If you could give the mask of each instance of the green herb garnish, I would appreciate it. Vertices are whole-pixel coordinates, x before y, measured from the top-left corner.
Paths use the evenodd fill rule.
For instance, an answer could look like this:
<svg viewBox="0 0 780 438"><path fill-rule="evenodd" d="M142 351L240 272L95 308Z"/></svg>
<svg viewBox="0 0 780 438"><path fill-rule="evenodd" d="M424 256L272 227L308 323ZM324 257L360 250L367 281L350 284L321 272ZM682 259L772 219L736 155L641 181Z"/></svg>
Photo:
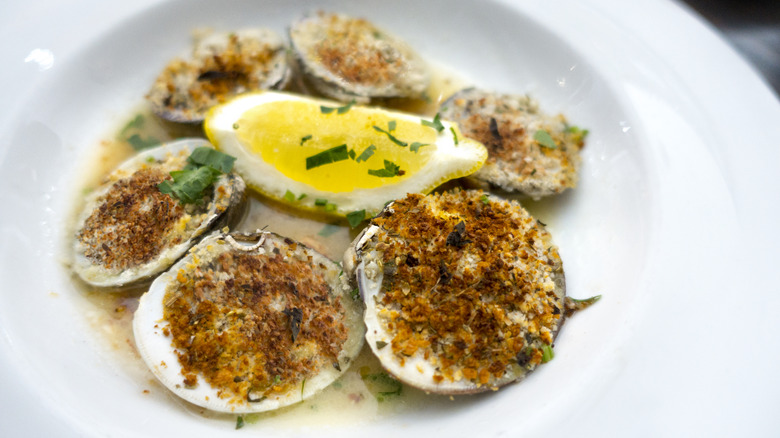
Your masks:
<svg viewBox="0 0 780 438"><path fill-rule="evenodd" d="M392 162L384 159L384 169L369 169L368 172L369 175L380 177L391 177L403 175L404 171L400 170L400 166L399 166Z"/></svg>
<svg viewBox="0 0 780 438"><path fill-rule="evenodd" d="M174 181L166 180L158 184L158 188L162 193L171 195L185 204L201 203L204 191L213 184L220 174L220 172L207 166L203 166L192 170L183 170L169 172Z"/></svg>
<svg viewBox="0 0 780 438"><path fill-rule="evenodd" d="M232 169L236 158L216 150L212 148L203 146L195 149L191 154L188 159L189 162L196 165L207 166L223 173L229 173Z"/></svg>
<svg viewBox="0 0 780 438"><path fill-rule="evenodd" d="M566 125L565 131L568 133L574 134L575 135L579 135L581 139L583 139L589 134L589 130L580 128L578 126L572 125Z"/></svg>
<svg viewBox="0 0 780 438"><path fill-rule="evenodd" d="M337 232L341 229L341 227L337 225L331 224L326 224L318 233L319 236L324 237L328 237Z"/></svg>
<svg viewBox="0 0 780 438"><path fill-rule="evenodd" d="M546 344L542 346L542 363L544 363L548 362L554 358L554 354L553 350L551 346Z"/></svg>
<svg viewBox="0 0 780 438"><path fill-rule="evenodd" d="M277 385L277 384L281 383L281 375L275 375L273 380L273 384Z"/></svg>
<svg viewBox="0 0 780 438"><path fill-rule="evenodd" d="M126 140L134 150L138 151L150 148L159 145L160 141L152 137L144 139L138 134L134 134L129 137Z"/></svg>
<svg viewBox="0 0 780 438"><path fill-rule="evenodd" d="M365 209L362 210L354 211L347 214L346 218L351 228L354 228L360 224L365 218Z"/></svg>
<svg viewBox="0 0 780 438"><path fill-rule="evenodd" d="M303 193L301 193L297 198L298 202L299 201L305 198L306 196L307 198L307 194Z"/></svg>
<svg viewBox="0 0 780 438"><path fill-rule="evenodd" d="M537 130L534 135L534 140L539 144L544 147L552 149L556 149L557 145L550 134L544 130Z"/></svg>
<svg viewBox="0 0 780 438"><path fill-rule="evenodd" d="M408 146L408 144L398 139L391 134L395 127L395 122L391 120L388 124L389 129L392 125L392 128L387 131L375 125L372 127L377 131L383 133L394 143L402 147Z"/></svg>
<svg viewBox="0 0 780 438"><path fill-rule="evenodd" d="M429 146L429 144L426 144L418 142L413 142L410 146L410 151L416 153L418 152L421 147L425 146Z"/></svg>
<svg viewBox="0 0 780 438"><path fill-rule="evenodd" d="M382 349L388 345L388 343L384 341L376 341L376 346L377 350L381 350Z"/></svg>
<svg viewBox="0 0 780 438"><path fill-rule="evenodd" d="M343 106L339 107L334 107L320 106L320 109L323 114L329 114L335 111L339 114L343 114L349 111L354 104L357 102L353 99L347 104Z"/></svg>
<svg viewBox="0 0 780 438"><path fill-rule="evenodd" d="M336 210L337 209L337 205L332 203L329 203L325 205L325 210L331 212Z"/></svg>
<svg viewBox="0 0 780 438"><path fill-rule="evenodd" d="M345 160L349 158L349 156L346 144L343 144L306 158L306 168L307 170L327 164Z"/></svg>
<svg viewBox="0 0 780 438"><path fill-rule="evenodd" d="M307 135L303 137L302 136L300 143L301 146L307 141L311 139L312 137L312 135Z"/></svg>
<svg viewBox="0 0 780 438"><path fill-rule="evenodd" d="M242 415L240 415L237 417L235 429L237 430L243 428L245 424L244 419Z"/></svg>
<svg viewBox="0 0 780 438"><path fill-rule="evenodd" d="M328 200L327 199L317 198L316 200L315 198L314 205L317 206L325 206L328 204Z"/></svg>
<svg viewBox="0 0 780 438"><path fill-rule="evenodd" d="M302 382L301 389L301 398L303 399L304 394L304 390L306 382L306 378L304 378Z"/></svg>
<svg viewBox="0 0 780 438"><path fill-rule="evenodd" d="M376 149L375 145L371 144L354 160L359 163L360 162L368 160L374 153Z"/></svg>
<svg viewBox="0 0 780 438"><path fill-rule="evenodd" d="M440 118L440 114L438 113L434 116L433 121L429 121L424 119L421 119L421 124L432 128L439 132L443 131L445 126L441 123Z"/></svg>
<svg viewBox="0 0 780 438"><path fill-rule="evenodd" d="M459 140L456 132L454 128L451 125L450 130L453 136L453 140L456 147L459 143Z"/></svg>
<svg viewBox="0 0 780 438"><path fill-rule="evenodd" d="M353 300L357 300L359 297L359 288L354 288L350 293Z"/></svg>
<svg viewBox="0 0 780 438"><path fill-rule="evenodd" d="M379 402L383 402L389 397L400 396L402 392L403 386L400 382L396 380L386 373L383 372L371 374L367 372L365 374L361 368L361 378L367 385L370 391L375 394L375 396Z"/></svg>
<svg viewBox="0 0 780 438"><path fill-rule="evenodd" d="M141 114L137 114L131 121L126 124L120 132L119 136L124 136L128 131L141 129L143 127L145 120L144 116Z"/></svg>
<svg viewBox="0 0 780 438"><path fill-rule="evenodd" d="M480 200L482 203L487 205L489 203L489 199L488 195L484 194L480 197Z"/></svg>
<svg viewBox="0 0 780 438"><path fill-rule="evenodd" d="M295 201L296 199L295 195L289 190L287 190L283 197L283 199L291 203Z"/></svg>
<svg viewBox="0 0 780 438"><path fill-rule="evenodd" d="M188 163L182 170L169 172L173 180L166 180L158 184L158 188L162 193L171 195L186 204L201 202L206 189L214 183L222 173L229 173L236 158L208 147L197 147L188 158Z"/></svg>

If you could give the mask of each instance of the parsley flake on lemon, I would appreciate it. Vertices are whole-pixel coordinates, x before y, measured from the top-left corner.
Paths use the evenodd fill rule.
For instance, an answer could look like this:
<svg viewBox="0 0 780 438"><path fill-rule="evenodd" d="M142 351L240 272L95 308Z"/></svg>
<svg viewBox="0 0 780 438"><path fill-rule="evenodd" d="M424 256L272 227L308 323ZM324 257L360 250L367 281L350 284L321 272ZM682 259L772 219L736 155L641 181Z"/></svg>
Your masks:
<svg viewBox="0 0 780 438"><path fill-rule="evenodd" d="M294 94L265 91L241 95L210 110L204 123L205 132L211 142L221 151L236 157L235 169L252 188L269 197L300 208L344 216L357 211L364 211L367 217L380 211L388 201L403 197L408 193L427 193L446 181L471 174L479 169L487 159L487 151L481 143L465 138L455 123L437 119L443 130L429 118L377 108L310 98Z"/></svg>

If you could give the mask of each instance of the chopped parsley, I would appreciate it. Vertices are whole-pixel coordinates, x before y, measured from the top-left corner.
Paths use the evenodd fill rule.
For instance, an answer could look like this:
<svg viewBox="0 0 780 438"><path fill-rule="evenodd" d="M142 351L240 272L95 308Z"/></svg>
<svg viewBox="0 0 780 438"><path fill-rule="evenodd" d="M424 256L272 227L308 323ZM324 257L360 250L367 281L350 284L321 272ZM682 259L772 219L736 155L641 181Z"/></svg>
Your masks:
<svg viewBox="0 0 780 438"><path fill-rule="evenodd" d="M541 146L552 149L556 149L557 145L550 134L550 133L544 130L537 130L534 135L534 140Z"/></svg>
<svg viewBox="0 0 780 438"><path fill-rule="evenodd" d="M363 372L361 368L361 379L367 384L368 388L376 397L377 401L382 402L391 397L400 396L402 392L403 385L388 374L384 372L374 373Z"/></svg>
<svg viewBox="0 0 780 438"><path fill-rule="evenodd" d="M580 128L578 126L572 125L566 125L565 131L568 133L575 134L573 135L578 135L583 139L589 134L589 130Z"/></svg>
<svg viewBox="0 0 780 438"><path fill-rule="evenodd" d="M325 114L329 114L335 111L338 114L343 114L349 111L354 104L357 102L353 99L347 104L343 106L339 107L334 107L320 106L321 113Z"/></svg>
<svg viewBox="0 0 780 438"><path fill-rule="evenodd" d="M306 168L307 170L324 165L348 159L349 155L346 144L343 144L306 158Z"/></svg>
<svg viewBox="0 0 780 438"><path fill-rule="evenodd" d="M488 195L484 194L480 197L480 201L484 204L487 205L489 203L489 199Z"/></svg>
<svg viewBox="0 0 780 438"><path fill-rule="evenodd" d="M548 362L554 358L554 354L553 350L551 346L546 344L542 346L542 363L544 363Z"/></svg>
<svg viewBox="0 0 780 438"><path fill-rule="evenodd" d="M319 236L324 237L328 237L339 231L341 227L337 225L333 224L326 224L318 233Z"/></svg>
<svg viewBox="0 0 780 438"><path fill-rule="evenodd" d="M417 153L421 147L425 146L429 146L431 144L426 144L418 142L413 142L410 146L410 151L416 153Z"/></svg>
<svg viewBox="0 0 780 438"><path fill-rule="evenodd" d="M369 175L380 177L389 177L400 176L405 173L398 165L390 161L384 160L384 169L369 169L368 172Z"/></svg>
<svg viewBox="0 0 780 438"><path fill-rule="evenodd" d="M300 142L300 146L301 146L307 141L311 139L312 139L312 135L307 135L303 137L302 137Z"/></svg>
<svg viewBox="0 0 780 438"><path fill-rule="evenodd" d="M438 112L434 117L432 121L424 120L426 119L421 119L421 124L432 128L441 133L444 129L444 125L441 123L440 119L440 115Z"/></svg>
<svg viewBox="0 0 780 438"><path fill-rule="evenodd" d="M385 134L388 138L392 142L399 146L404 147L408 146L408 143L402 141L398 139L390 133L395 129L395 121L390 121L388 124L388 130L385 130L373 124L373 129L377 131Z"/></svg>
<svg viewBox="0 0 780 438"><path fill-rule="evenodd" d="M127 135L128 131L141 129L143 127L145 120L144 116L141 114L137 114L131 121L126 124L120 132L120 136Z"/></svg>
<svg viewBox="0 0 780 438"><path fill-rule="evenodd" d="M459 140L456 132L454 128L451 125L450 130L453 136L453 140L456 147L459 143Z"/></svg>
<svg viewBox="0 0 780 438"><path fill-rule="evenodd" d="M244 419L242 415L238 415L240 416L237 416L235 429L237 430L243 428L245 424L245 423Z"/></svg>
<svg viewBox="0 0 780 438"><path fill-rule="evenodd" d="M365 218L365 209L362 210L354 211L347 214L346 218L351 228L357 227Z"/></svg>
<svg viewBox="0 0 780 438"><path fill-rule="evenodd" d="M325 206L328 204L328 200L327 199L317 198L316 200L315 198L314 205L317 206Z"/></svg>
<svg viewBox="0 0 780 438"><path fill-rule="evenodd" d="M329 203L325 205L325 210L331 212L336 210L337 209L337 205L332 203Z"/></svg>
<svg viewBox="0 0 780 438"><path fill-rule="evenodd" d="M197 147L192 153L188 159L190 163L202 166L207 166L217 170L223 173L227 173L231 171L236 158L216 150L209 147Z"/></svg>
<svg viewBox="0 0 780 438"><path fill-rule="evenodd" d="M291 203L295 201L296 199L295 195L289 190L287 190L283 197L283 199Z"/></svg>
<svg viewBox="0 0 780 438"><path fill-rule="evenodd" d="M353 300L355 300L359 299L360 294L359 292L359 288L354 288L350 293Z"/></svg>
<svg viewBox="0 0 780 438"><path fill-rule="evenodd" d="M159 145L160 141L153 137L149 137L145 139L138 134L134 134L126 139L127 143L135 150L138 151L150 148Z"/></svg>
<svg viewBox="0 0 780 438"><path fill-rule="evenodd" d="M207 147L199 147L192 152L184 169L170 172L173 181L166 180L158 184L158 188L162 193L171 195L186 204L201 202L206 189L212 185L222 173L227 173L231 171L236 158Z"/></svg>
<svg viewBox="0 0 780 438"><path fill-rule="evenodd" d="M360 162L368 160L374 153L376 150L376 146L372 144L371 144L358 156L354 160L359 163Z"/></svg>

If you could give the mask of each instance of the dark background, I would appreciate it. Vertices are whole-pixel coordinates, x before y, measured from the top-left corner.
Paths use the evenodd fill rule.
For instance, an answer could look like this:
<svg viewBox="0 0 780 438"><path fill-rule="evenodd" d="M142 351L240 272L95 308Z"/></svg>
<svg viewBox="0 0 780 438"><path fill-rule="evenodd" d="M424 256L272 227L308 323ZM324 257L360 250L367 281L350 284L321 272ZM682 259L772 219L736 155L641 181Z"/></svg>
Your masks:
<svg viewBox="0 0 780 438"><path fill-rule="evenodd" d="M776 95L780 95L780 0L681 0L686 4L701 15L719 29L732 46L757 68L767 81L775 90Z"/></svg>

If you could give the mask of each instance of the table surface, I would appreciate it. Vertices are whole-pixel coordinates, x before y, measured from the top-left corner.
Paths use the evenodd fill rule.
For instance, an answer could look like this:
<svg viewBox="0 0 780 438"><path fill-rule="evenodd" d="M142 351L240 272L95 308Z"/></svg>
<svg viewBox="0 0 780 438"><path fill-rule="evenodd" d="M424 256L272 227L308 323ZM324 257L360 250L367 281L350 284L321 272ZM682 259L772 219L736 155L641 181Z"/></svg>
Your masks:
<svg viewBox="0 0 780 438"><path fill-rule="evenodd" d="M772 0L684 0L681 2L686 4L701 15L719 30L730 44L759 71L774 90L776 94L780 96L780 2Z"/></svg>

